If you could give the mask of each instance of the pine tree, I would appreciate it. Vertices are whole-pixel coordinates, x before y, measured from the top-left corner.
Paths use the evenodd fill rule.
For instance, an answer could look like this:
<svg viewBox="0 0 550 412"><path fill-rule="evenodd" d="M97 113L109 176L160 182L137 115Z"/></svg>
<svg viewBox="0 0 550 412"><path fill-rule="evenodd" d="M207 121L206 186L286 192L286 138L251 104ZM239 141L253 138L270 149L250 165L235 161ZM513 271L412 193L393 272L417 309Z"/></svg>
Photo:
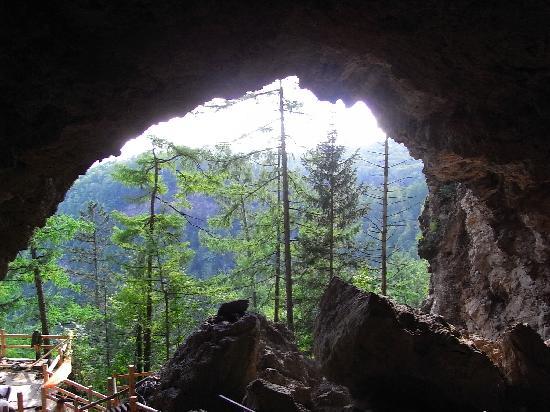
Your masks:
<svg viewBox="0 0 550 412"><path fill-rule="evenodd" d="M302 212L305 216L305 221L301 223L298 237L301 273L300 289L301 315L301 330L311 330L314 308L323 289L333 276L350 277L353 272L361 263L360 256L361 245L357 242L357 235L360 229L359 220L366 211L362 198L365 193L365 187L357 182L357 174L355 166L357 159L357 152L347 157L344 147L336 144L337 132L333 130L328 133L327 140L319 144L316 148L307 152L302 161L307 173L305 179L310 189L303 195L305 203Z"/></svg>
<svg viewBox="0 0 550 412"><path fill-rule="evenodd" d="M390 149L390 138L386 136L384 142L384 148L381 161L372 165L382 170L382 180L378 185L377 190L372 193L371 197L376 201L379 208L372 217L367 217L368 221L365 233L377 247L373 250L368 251L373 268L370 272L379 272L379 279L367 280L373 276L365 272L359 276L364 278L357 282L365 284L371 284L371 289L385 295L403 295L397 278L392 285L390 277L403 276L399 273L409 266L416 268L415 262L417 258L410 256L403 255L397 240L399 233L408 225L407 218L408 211L420 203L410 200L415 198L401 188L400 183L412 178L411 176L404 176L396 178L393 173L397 166L401 166L411 161L410 157L392 164L393 153Z"/></svg>
<svg viewBox="0 0 550 412"><path fill-rule="evenodd" d="M101 349L107 368L111 367L112 360L111 323L110 319L109 300L113 292L113 272L111 266L111 261L108 250L111 244L112 221L108 212L98 202L89 201L84 209L80 211L80 219L89 225L89 230L77 234L75 238L76 242L75 247L69 249L68 255L76 269L71 271L84 283L92 287L83 292L88 295L88 299L101 314L102 320L90 325L91 331L90 336L94 337L94 346ZM102 336L102 342L96 341ZM90 294L87 290L92 290Z"/></svg>
<svg viewBox="0 0 550 412"><path fill-rule="evenodd" d="M51 319L50 312L51 307L49 301L58 300L59 297L56 292L61 289L78 290L71 281L66 271L59 262L63 254L61 247L74 238L79 231L87 231L91 228L83 222L66 215L54 215L47 220L44 227L36 229L30 241L29 250L21 253L10 265L11 275L20 280L26 281L34 285L36 297L36 304L41 332L44 336L50 334ZM66 307L72 303L64 299Z"/></svg>
<svg viewBox="0 0 550 412"><path fill-rule="evenodd" d="M230 273L231 281L236 289L241 289L251 301L251 308L256 311L265 311L267 302L266 289L259 286L270 282L273 276L272 259L276 245L276 229L278 225L275 200L272 192L278 177L277 170L272 169L276 165L273 153L269 150L240 157L231 153L227 147L218 147L218 151L213 156L223 176L223 182L212 194L219 207L218 214L210 219L209 225L217 233L213 237L210 232L203 236L203 241L213 250L224 253L231 253L235 264Z"/></svg>
<svg viewBox="0 0 550 412"><path fill-rule="evenodd" d="M160 277L164 261L169 260L184 261L189 259L188 244L181 239L185 221L179 214L169 213L166 206L170 204L161 197L168 191L161 172L172 166L178 154L162 151L165 146L161 140L151 137L152 149L137 158L135 166L120 166L115 173L115 179L131 187L139 188L141 192L136 201L147 206L147 212L131 216L120 213L114 213L120 225L116 230L113 238L120 247L131 252L131 258L128 264L131 268L129 272L141 287L144 293L145 305L135 313L137 323L135 327L136 333L136 354L138 367L142 366L145 371L150 371L153 355L153 318L155 285L159 280L164 285L165 279Z"/></svg>

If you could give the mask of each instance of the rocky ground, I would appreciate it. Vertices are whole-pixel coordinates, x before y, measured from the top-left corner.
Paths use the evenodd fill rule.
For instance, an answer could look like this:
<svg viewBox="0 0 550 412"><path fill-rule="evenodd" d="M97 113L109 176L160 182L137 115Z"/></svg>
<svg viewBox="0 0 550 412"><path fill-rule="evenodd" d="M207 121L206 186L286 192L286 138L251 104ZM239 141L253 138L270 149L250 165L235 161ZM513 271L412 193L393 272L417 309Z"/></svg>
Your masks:
<svg viewBox="0 0 550 412"><path fill-rule="evenodd" d="M217 316L208 319L179 349L158 375L141 386L138 390L151 406L166 412L198 410L217 411L234 411L235 407L221 399L222 395L238 402L257 412L416 411L541 411L550 403L550 349L536 332L525 324L518 324L505 332L501 340L493 341L460 330L445 321L442 317L424 313L372 293L365 293L336 277L330 284L321 301L315 329L314 360L304 357L295 345L292 334L282 325L269 322L261 315L244 312L242 301L222 306Z"/></svg>

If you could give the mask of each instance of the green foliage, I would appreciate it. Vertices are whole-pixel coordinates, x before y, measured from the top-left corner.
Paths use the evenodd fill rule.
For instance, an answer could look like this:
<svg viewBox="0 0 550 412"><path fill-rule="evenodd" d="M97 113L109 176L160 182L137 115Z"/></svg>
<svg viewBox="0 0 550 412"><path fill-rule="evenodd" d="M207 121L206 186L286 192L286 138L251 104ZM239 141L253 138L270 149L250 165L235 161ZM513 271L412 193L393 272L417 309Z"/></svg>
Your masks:
<svg viewBox="0 0 550 412"><path fill-rule="evenodd" d="M416 259L402 253L394 253L388 263L388 296L400 303L415 307L419 307L428 294L429 282L428 264L426 260ZM363 269L355 274L351 282L360 289L371 292L380 293L380 280L377 274L367 269Z"/></svg>
<svg viewBox="0 0 550 412"><path fill-rule="evenodd" d="M36 230L30 242L30 249L20 253L14 261L10 263L6 288L3 282L0 286L0 298L7 293L20 297L4 319L6 329L15 329L22 332L30 332L39 328L39 309L36 303L36 290L33 294L30 287L38 282L43 286L46 297L47 323L60 331L67 322L85 322L96 315L92 307L75 302L77 295L81 289L80 285L74 283L65 269L60 263L63 253L63 247L79 233L86 232L92 228L89 224L66 215L54 215L46 221L45 226Z"/></svg>
<svg viewBox="0 0 550 412"><path fill-rule="evenodd" d="M59 209L64 212L50 219L44 228L37 230L32 242L37 258L33 259L28 251L22 252L10 266L8 282L0 282L0 321L7 329L28 332L37 328L36 294L32 286L35 268L42 274L50 324L58 332L69 322L76 322L75 379L103 390L106 376L124 371L128 364L136 363L136 345L143 337L143 329L150 326L152 334L153 370L166 360L166 336L170 352L186 338L196 325L214 312L219 303L238 298L254 298L257 310L272 319L274 313L275 253L282 215L278 199L277 151L267 149L248 154L232 153L226 145L210 151L175 146L151 136L153 150L124 163L106 163L93 168L77 182ZM367 164L335 143L332 134L327 141L305 155L303 165L290 160L291 220L296 332L300 347L307 351L312 345L311 328L316 312L316 304L329 277L329 251L332 237L334 274L345 277L364 290L379 291L378 275L365 259L367 220L363 215L377 213L377 203L364 203L364 184L374 184ZM425 262L416 259L414 246L418 231L416 218L421 206L409 207L405 223L395 236L403 252L393 254L389 268L389 295L400 302L418 306L427 293L428 275ZM397 166L397 177L413 174L413 180L396 188L394 196L403 202L422 197L425 189L418 164ZM284 281L280 281L281 316L284 311ZM331 195L334 207L331 231L328 226ZM152 305L151 319L147 319L147 297ZM398 161L406 156L396 148ZM287 110L298 109L288 104ZM155 208L151 214L151 199Z"/></svg>
<svg viewBox="0 0 550 412"><path fill-rule="evenodd" d="M368 211L364 201L365 187L357 182L357 152L347 157L344 147L336 144L337 135L334 129L328 134L327 139L305 155L302 160L307 173L305 179L308 187L300 193L304 199L303 218L299 225L298 244L299 261L298 270L300 274L296 280L297 322L297 332L302 346L307 347L311 340L310 336L316 312L317 303L330 278L337 275L344 278L350 278L355 271L367 263L360 257L365 246L358 241L360 218Z"/></svg>

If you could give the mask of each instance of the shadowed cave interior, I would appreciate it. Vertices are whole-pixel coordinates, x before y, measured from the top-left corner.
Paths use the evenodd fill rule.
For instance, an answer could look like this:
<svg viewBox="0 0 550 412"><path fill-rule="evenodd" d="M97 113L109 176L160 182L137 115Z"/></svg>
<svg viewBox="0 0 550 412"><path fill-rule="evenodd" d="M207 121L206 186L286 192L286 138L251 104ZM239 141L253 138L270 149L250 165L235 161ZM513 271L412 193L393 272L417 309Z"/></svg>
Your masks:
<svg viewBox="0 0 550 412"><path fill-rule="evenodd" d="M99 1L59 2L52 4L13 4L4 8L3 37L11 39L0 53L4 74L0 104L3 114L0 165L0 273L5 274L8 262L25 247L33 230L52 214L74 180L96 160L117 152L123 141L142 132L149 125L179 115L216 96L232 98L293 73L322 100L366 101L384 130L423 162L430 193L420 220L423 234L418 253L430 262L431 279L430 294L422 309L456 326L489 339L499 338L515 323L526 323L545 340L550 339L550 181L548 131L550 124L550 39L547 24L550 6L541 0L520 6L502 2L473 5L469 2L285 2L204 2L196 3L139 1L123 4Z"/></svg>

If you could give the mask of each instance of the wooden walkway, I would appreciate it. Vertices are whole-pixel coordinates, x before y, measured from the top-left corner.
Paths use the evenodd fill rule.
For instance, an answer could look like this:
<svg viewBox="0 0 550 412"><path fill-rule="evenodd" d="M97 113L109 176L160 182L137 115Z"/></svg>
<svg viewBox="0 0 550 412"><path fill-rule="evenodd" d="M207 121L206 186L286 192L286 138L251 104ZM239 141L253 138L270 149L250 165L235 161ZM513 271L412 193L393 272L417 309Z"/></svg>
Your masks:
<svg viewBox="0 0 550 412"><path fill-rule="evenodd" d="M27 410L60 411L72 410L79 412L88 410L95 411L132 411L160 412L139 402L135 392L136 380L151 375L150 372L136 372L135 367L130 365L127 373L112 376L107 379L109 393L106 395L73 381L68 378L71 372L72 348L72 335L49 335L40 337L40 343L33 346L21 343L22 340L31 339L33 335L17 334L9 334L0 329L0 386L10 387L11 391L8 401L11 408L19 412ZM26 349L35 353L37 360L22 358L16 359L7 357L8 349ZM121 380L125 381L127 385L118 385ZM18 340L10 345L8 340Z"/></svg>
<svg viewBox="0 0 550 412"><path fill-rule="evenodd" d="M35 370L28 371L26 370L16 370L4 368L0 368L0 386L8 386L12 388L10 395L8 399L11 408L18 411L18 393L23 401L23 409L29 409L33 410L41 405L41 397L40 397L42 382L42 376L40 372ZM0 360L4 366L7 363L5 358Z"/></svg>

